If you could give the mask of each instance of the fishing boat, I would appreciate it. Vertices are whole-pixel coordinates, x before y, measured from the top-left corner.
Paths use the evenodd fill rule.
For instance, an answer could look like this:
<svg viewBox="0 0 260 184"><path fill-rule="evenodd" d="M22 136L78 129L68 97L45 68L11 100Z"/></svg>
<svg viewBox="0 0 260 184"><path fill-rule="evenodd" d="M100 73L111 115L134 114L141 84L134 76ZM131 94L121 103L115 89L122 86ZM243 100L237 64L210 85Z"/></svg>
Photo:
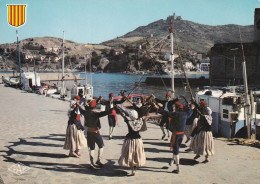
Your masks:
<svg viewBox="0 0 260 184"><path fill-rule="evenodd" d="M43 84L41 88L40 87L39 92L41 95L50 96L55 94L59 94L58 89L56 86L52 86L47 84Z"/></svg>
<svg viewBox="0 0 260 184"><path fill-rule="evenodd" d="M245 95L237 90L241 88L240 86L232 86L228 87L209 87L196 93L196 102L202 101L200 100L205 101L212 111L212 116L213 120L212 125L212 131L215 136L221 136L227 138L236 137L240 137L239 132L241 132L243 128L247 126L246 119L247 106L246 105ZM250 123L250 127L252 127L260 116L256 112L256 103L253 99L253 96L251 96L250 111L250 116L252 117Z"/></svg>
<svg viewBox="0 0 260 184"><path fill-rule="evenodd" d="M12 76L8 77L2 76L2 80L5 85L9 86L16 87L20 84L20 80L19 76Z"/></svg>

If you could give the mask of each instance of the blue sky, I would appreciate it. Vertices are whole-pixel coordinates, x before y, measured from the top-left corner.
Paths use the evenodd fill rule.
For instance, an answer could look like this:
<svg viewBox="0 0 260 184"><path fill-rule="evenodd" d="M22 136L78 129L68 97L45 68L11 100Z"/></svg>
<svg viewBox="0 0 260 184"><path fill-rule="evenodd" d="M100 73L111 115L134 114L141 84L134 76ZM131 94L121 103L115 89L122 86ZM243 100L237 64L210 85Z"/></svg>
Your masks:
<svg viewBox="0 0 260 184"><path fill-rule="evenodd" d="M184 19L203 24L212 25L237 24L242 25L252 25L254 22L254 8L260 8L260 0L0 0L0 44L5 43L11 43L16 41L15 28L8 25L7 20L7 4L27 4L27 17L25 25L18 28L20 40L32 37L41 37L45 36L62 37L62 31L65 30L65 39L81 43L98 43L112 39L125 34L140 26L143 26L160 19L165 19L174 12Z"/></svg>

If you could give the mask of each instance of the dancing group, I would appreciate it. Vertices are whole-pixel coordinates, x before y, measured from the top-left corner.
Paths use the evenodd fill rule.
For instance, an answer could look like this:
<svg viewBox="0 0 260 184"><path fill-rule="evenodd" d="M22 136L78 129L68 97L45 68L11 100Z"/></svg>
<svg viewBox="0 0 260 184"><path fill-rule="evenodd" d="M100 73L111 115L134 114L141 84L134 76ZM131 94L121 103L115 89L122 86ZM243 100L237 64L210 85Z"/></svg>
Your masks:
<svg viewBox="0 0 260 184"><path fill-rule="evenodd" d="M130 167L132 171L132 175L135 175L137 167L143 166L146 160L143 143L139 131L147 131L146 120L151 109L155 109L158 113L162 114L160 125L163 134L161 139L165 139L166 135L164 128L165 125L173 156L169 163L171 166L175 161L176 169L172 172L180 173L180 168L179 149L185 134L187 138L186 144L191 139L190 148L196 155L193 159L198 159L202 155L206 156L204 163L209 161L208 157L214 154L214 147L213 138L211 130L212 119L211 115L212 111L211 110L204 101L200 101L198 105L193 98L191 104L182 96L186 102L185 106L179 102L178 98L172 100L169 93L166 94L166 100L161 100L152 95L147 98L139 98L136 103L133 102L121 92L122 97L120 101L114 100L114 95L110 92L108 101L104 101L102 97L100 97L96 100L86 101L80 96L76 96L70 105L70 109L68 113L69 117L65 140L64 149L70 150L69 155L70 156L80 157L79 150L84 147L89 147L90 164L91 168L96 169L101 168L103 165L101 158L103 151L104 143L99 131L101 128L100 117L107 116L109 125L109 141L113 138L112 134L117 121L117 113L122 116L128 128L128 133L125 138L122 148L120 157L118 161L120 166L126 166ZM127 101L133 106L133 110L126 109L118 105L123 103L123 102ZM105 105L105 111L99 112L94 111L98 103ZM98 147L98 156L96 162L94 161L95 143ZM83 114L85 121L83 126L81 125L80 118ZM170 130L172 134L170 138Z"/></svg>

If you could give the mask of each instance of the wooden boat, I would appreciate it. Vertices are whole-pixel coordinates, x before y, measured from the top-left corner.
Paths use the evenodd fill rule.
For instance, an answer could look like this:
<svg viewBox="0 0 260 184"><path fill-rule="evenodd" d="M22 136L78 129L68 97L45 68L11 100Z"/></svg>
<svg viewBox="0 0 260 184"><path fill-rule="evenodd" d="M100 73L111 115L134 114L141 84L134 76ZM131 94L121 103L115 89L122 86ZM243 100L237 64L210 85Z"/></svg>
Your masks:
<svg viewBox="0 0 260 184"><path fill-rule="evenodd" d="M15 86L15 87L19 85L20 84L20 80L19 76L14 76L6 77L2 76L2 81L8 86Z"/></svg>

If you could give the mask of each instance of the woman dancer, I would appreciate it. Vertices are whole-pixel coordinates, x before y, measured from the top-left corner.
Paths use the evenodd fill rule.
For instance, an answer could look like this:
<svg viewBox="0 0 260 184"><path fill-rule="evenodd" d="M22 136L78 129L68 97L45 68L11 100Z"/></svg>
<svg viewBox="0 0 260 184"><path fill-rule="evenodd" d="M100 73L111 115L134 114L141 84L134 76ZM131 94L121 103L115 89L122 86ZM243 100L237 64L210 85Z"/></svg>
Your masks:
<svg viewBox="0 0 260 184"><path fill-rule="evenodd" d="M192 138L190 146L190 149L193 150L196 155L193 159L198 159L201 155L205 155L205 160L202 162L205 163L209 162L208 156L214 155L214 145L212 132L211 130L212 118L211 113L212 115L212 110L208 107L207 106L206 102L202 101L200 101L199 108L198 107L199 119L196 127L193 131L192 134Z"/></svg>
<svg viewBox="0 0 260 184"><path fill-rule="evenodd" d="M143 166L145 164L146 158L143 145L143 142L139 133L140 130L143 124L143 120L142 117L138 119L138 114L136 110L132 110L129 112L120 108L117 105L116 107L119 111L128 127L128 134L127 134L122 147L121 151L121 155L118 162L120 166L130 166L130 167L132 171L132 175L136 175L135 174L137 167Z"/></svg>
<svg viewBox="0 0 260 184"><path fill-rule="evenodd" d="M80 120L80 115L79 111L77 107L77 103L79 106L79 97L76 97L71 103L71 110L69 113L69 119L66 132L66 136L64 146L63 148L67 150L70 150L69 155L69 156L73 157L77 157L81 156L79 152L80 149L84 147L87 147L87 142L83 132L84 131L84 127L81 125Z"/></svg>
<svg viewBox="0 0 260 184"><path fill-rule="evenodd" d="M135 103L127 97L123 94L125 93L121 93L121 95L133 105L134 110L136 110L138 114L138 118L142 118L143 120L143 125L140 131L142 132L147 130L146 120L146 116L147 116L149 112L148 109L150 109L150 104L154 104L152 103L155 102L154 97L153 99L153 95L152 95L145 99L146 98L142 97L138 98L136 103Z"/></svg>

